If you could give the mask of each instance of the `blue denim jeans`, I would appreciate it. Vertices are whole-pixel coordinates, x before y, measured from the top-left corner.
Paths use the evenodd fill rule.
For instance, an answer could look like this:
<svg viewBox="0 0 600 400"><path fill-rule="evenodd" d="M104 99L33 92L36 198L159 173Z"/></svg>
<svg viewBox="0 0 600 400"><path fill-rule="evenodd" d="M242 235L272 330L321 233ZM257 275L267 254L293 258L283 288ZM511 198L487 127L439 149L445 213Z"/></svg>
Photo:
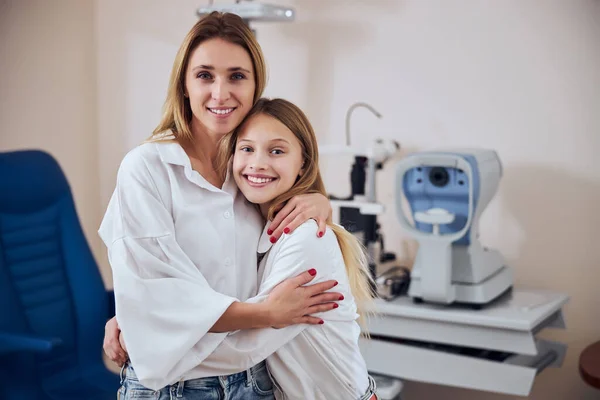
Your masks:
<svg viewBox="0 0 600 400"><path fill-rule="evenodd" d="M210 377L181 381L156 391L146 388L140 384L131 365L127 365L122 372L122 385L119 391L119 400L139 399L172 400L274 400L273 384L264 361L246 371L226 376Z"/></svg>

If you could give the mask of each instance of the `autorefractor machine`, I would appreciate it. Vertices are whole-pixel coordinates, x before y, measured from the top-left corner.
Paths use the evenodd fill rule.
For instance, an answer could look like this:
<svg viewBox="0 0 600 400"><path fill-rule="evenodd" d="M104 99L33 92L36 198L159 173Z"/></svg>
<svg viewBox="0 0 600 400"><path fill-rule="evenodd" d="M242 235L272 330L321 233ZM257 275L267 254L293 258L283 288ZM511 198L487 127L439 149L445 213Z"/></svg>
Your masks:
<svg viewBox="0 0 600 400"><path fill-rule="evenodd" d="M397 165L396 176L397 197L396 206L399 222L403 229L418 241L419 247L412 270L409 296L418 301L426 301L447 304L455 302L469 304L475 307L482 307L512 288L513 276L511 268L507 266L503 257L497 250L486 248L479 241L479 221L482 213L496 192L502 173L502 166L495 151L477 149L458 152L429 152L409 155ZM414 225L407 218L401 199L403 195L407 199Z"/></svg>
<svg viewBox="0 0 600 400"><path fill-rule="evenodd" d="M528 397L536 376L546 368L562 366L567 345L539 338L538 333L547 328L566 328L562 308L568 301L568 295L547 290L514 288L513 270L498 251L487 247L479 241L479 226L481 215L496 193L502 176L502 163L495 151L487 149L468 149L417 152L404 157L395 165L396 207L397 218L404 231L417 241L418 248L412 269L407 277L406 268L391 267L400 277L378 269L385 262L394 262L393 253L385 252L375 260L371 260L379 295L375 302L378 314L369 323L370 338L361 338L361 350L371 373L378 377L381 397L386 400L387 384L392 385L395 379L416 381ZM379 239L380 234L376 216L383 212L383 206L376 201L373 190L368 197L353 194L365 185L357 179L374 182L375 167L366 176L356 171L358 162L365 166L377 164L375 158L381 151L366 150L367 159L357 157L351 176L353 195L338 202L340 207L356 209L353 213L340 214L340 223L352 231L369 224L371 234L362 237L366 245ZM393 149L379 139L373 143L373 149ZM390 150L384 159L389 162Z"/></svg>

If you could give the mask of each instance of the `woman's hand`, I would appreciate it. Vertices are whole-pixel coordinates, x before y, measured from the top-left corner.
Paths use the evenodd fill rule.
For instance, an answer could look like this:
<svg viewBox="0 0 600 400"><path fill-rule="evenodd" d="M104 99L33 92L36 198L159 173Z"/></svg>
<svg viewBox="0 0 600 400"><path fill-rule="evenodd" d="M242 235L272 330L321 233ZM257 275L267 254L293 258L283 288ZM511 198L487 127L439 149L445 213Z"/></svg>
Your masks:
<svg viewBox="0 0 600 400"><path fill-rule="evenodd" d="M128 357L124 344L122 345L120 333L121 333L116 317L112 317L105 325L105 333L103 347L105 353L111 361L115 362L120 367L127 361Z"/></svg>
<svg viewBox="0 0 600 400"><path fill-rule="evenodd" d="M296 196L289 200L285 206L279 211L278 211L270 225L267 233L276 241L284 233L291 233L299 226L310 219L314 219L318 225L318 229L317 236L321 237L325 232L327 220L332 216L332 209L328 198L319 193L310 193Z"/></svg>
<svg viewBox="0 0 600 400"><path fill-rule="evenodd" d="M273 289L264 304L269 308L271 326L275 328L281 328L289 325L298 324L322 324L324 320L308 315L314 313L328 311L338 307L337 301L343 300L344 296L336 292L325 292L338 284L337 281L331 280L307 286L302 286L311 281L316 274L316 270L312 269L295 277L286 280L282 282Z"/></svg>

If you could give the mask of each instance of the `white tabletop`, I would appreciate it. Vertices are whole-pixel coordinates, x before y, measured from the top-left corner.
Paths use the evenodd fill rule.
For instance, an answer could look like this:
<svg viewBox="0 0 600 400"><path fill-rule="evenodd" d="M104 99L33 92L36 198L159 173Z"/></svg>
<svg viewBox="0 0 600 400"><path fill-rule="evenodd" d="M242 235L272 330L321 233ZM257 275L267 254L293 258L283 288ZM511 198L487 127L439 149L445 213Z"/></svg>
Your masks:
<svg viewBox="0 0 600 400"><path fill-rule="evenodd" d="M384 316L410 318L459 324L470 325L526 331L530 331L547 318L562 308L570 300L566 294L546 290L514 288L512 292L505 295L501 298L480 310L476 310L468 306L440 305L424 303L416 305L411 298L407 296L400 297L390 301L376 299L376 309Z"/></svg>

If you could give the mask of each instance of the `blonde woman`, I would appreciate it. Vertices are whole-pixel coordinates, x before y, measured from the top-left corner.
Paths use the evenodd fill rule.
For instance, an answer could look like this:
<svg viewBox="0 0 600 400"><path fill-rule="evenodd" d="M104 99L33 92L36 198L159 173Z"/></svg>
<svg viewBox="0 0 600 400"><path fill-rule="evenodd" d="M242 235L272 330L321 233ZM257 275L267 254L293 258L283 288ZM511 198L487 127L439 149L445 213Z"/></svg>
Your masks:
<svg viewBox="0 0 600 400"><path fill-rule="evenodd" d="M332 279L340 283L335 289L342 293L340 306L333 311L315 315L323 319L324 323L319 325L295 325L280 329L266 328L232 333L204 362L204 367L226 373L227 360L233 359L252 365L265 359L277 387L276 398L300 400L361 399L376 399L375 384L368 374L365 363L358 346L358 340L367 315L372 309L371 279L363 248L355 237L341 227L329 221L322 239L316 238L313 232L316 227L315 221L308 221L273 244L269 239L267 223L257 249L262 256L259 267L260 286L258 295L250 301L267 301L279 284L314 264L323 265L317 274L316 283ZM223 138L221 159L222 171L228 170L247 199L258 206L265 221L269 221L277 210L295 196L312 193L326 194L320 173L317 142L311 125L301 110L289 102L281 99L260 99L234 134Z"/></svg>
<svg viewBox="0 0 600 400"><path fill-rule="evenodd" d="M247 303L258 290L256 247L265 223L261 215L240 193L232 177L219 174L214 167L219 141L236 128L262 94L266 80L263 56L253 34L236 15L215 13L200 20L186 36L175 59L162 120L148 141L129 152L121 163L114 192L99 230L100 235L107 247L113 275L117 317L107 324L105 351L116 361L126 361L120 396L126 399L148 396L163 399L173 396L184 399L273 399L273 386L263 362L235 369L228 376L213 376L203 365L204 361L223 341L229 331L299 324L319 324L323 319L308 315L333 309L341 294L326 292L337 284L333 280L305 286L324 265L307 266L270 293L263 303ZM321 194L295 196L272 220L270 240L276 242L282 231L291 231L311 217L320 223L313 233L316 238L323 231L330 208L326 197ZM119 344L119 327L122 331L123 348Z"/></svg>

